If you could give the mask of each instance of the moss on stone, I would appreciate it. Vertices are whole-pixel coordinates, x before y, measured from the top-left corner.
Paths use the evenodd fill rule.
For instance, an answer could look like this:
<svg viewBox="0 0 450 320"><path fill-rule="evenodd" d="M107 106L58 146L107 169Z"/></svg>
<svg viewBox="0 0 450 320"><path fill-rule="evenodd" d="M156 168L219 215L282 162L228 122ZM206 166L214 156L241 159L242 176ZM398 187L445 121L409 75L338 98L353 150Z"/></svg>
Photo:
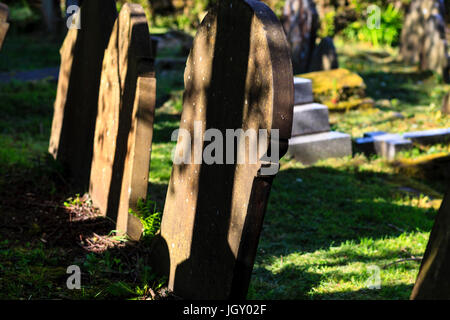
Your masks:
<svg viewBox="0 0 450 320"><path fill-rule="evenodd" d="M351 72L346 69L341 68L333 70L314 72L296 76L312 80L313 93L315 101L322 103L328 106L330 110L348 110L361 107L371 107L374 102L370 99L365 99L365 92L366 86L363 80L358 74Z"/></svg>

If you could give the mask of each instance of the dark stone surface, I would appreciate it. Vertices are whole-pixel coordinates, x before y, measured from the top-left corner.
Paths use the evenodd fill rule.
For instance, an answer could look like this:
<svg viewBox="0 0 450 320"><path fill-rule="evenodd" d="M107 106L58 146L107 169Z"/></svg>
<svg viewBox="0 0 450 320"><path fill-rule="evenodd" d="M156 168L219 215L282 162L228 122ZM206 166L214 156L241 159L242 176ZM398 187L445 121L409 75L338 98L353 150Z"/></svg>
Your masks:
<svg viewBox="0 0 450 320"><path fill-rule="evenodd" d="M67 171L67 175L79 188L81 192L87 191L89 182L93 148L93 143L98 104L101 71L104 53L109 41L111 33L117 14L115 0L92 0L84 1L80 9L81 19L81 29L70 29L61 49L61 65L58 83L57 94L55 102L51 136L49 146L49 151L53 157L62 163Z"/></svg>
<svg viewBox="0 0 450 320"><path fill-rule="evenodd" d="M195 150L190 156L191 164L174 164L167 193L160 236L155 239L152 258L153 267L169 276L169 287L176 295L189 299L242 299L246 297L270 189L274 174L266 175L261 171L267 164L262 157L254 164L219 164L193 163ZM218 1L204 19L198 30L185 72L185 90L180 128L194 134L194 120L201 124L204 130L213 128L219 130L224 138L227 129L279 129L279 142L280 152L272 164L277 168L279 158L286 153L292 128L293 98L293 76L288 43L280 23L273 12L263 2L252 0ZM192 142L179 139L175 153L186 152ZM224 151L224 159L230 156L236 161L236 152ZM200 142L202 151L210 144ZM263 146L263 152L269 147L269 143Z"/></svg>
<svg viewBox="0 0 450 320"><path fill-rule="evenodd" d="M447 192L440 209L436 217L435 221L419 271L416 282L411 295L411 299L416 300L446 300L450 299L450 220L450 192Z"/></svg>
<svg viewBox="0 0 450 320"><path fill-rule="evenodd" d="M311 72L336 69L339 68L338 58L335 46L334 45L333 39L329 37L324 37L321 41L318 46L314 50L312 56L311 64L309 70Z"/></svg>

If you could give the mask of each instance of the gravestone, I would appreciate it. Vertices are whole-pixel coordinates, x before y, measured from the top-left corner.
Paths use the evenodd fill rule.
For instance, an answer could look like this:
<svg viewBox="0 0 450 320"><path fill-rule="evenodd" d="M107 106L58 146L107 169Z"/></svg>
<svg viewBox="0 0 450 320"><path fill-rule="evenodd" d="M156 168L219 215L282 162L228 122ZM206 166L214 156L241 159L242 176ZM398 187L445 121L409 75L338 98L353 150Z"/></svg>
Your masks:
<svg viewBox="0 0 450 320"><path fill-rule="evenodd" d="M431 70L440 73L447 82L449 65L447 53L448 47L446 39L444 6L440 0L412 0L402 29L400 50L402 58L407 62L412 64L419 63L421 71Z"/></svg>
<svg viewBox="0 0 450 320"><path fill-rule="evenodd" d="M169 289L179 296L191 299L213 299L246 298L261 229L272 181L277 171L279 158L286 153L292 126L293 100L293 76L288 43L280 23L273 12L262 2L254 0L232 0L218 2L205 17L198 30L185 70L185 91L176 154L187 155L188 163L174 163L167 193L160 235L155 239L152 258L154 266L169 277ZM268 130L268 141L258 140L260 156L267 152L272 159L258 156L256 163L252 164L248 161L237 165L235 148L216 148L216 155L224 152L215 163L208 165L205 159L195 162L197 155L212 146L193 134L198 130L215 129L216 139L222 137L224 143L227 130ZM241 139L238 145L249 149L251 144ZM192 143L181 130L190 133L196 143ZM279 141L276 136L277 128L279 135ZM192 147L194 153L187 152Z"/></svg>
<svg viewBox="0 0 450 320"><path fill-rule="evenodd" d="M333 39L329 37L324 37L321 41L318 46L314 50L312 56L311 65L309 71L313 72L315 71L319 71L336 69L339 67L337 54L336 49L333 42Z"/></svg>
<svg viewBox="0 0 450 320"><path fill-rule="evenodd" d="M41 0L41 11L44 23L46 28L48 32L53 33L62 30L63 22L61 8L61 4L59 0Z"/></svg>
<svg viewBox="0 0 450 320"><path fill-rule="evenodd" d="M450 93L446 94L443 100L442 109L442 113L448 115L450 115Z"/></svg>
<svg viewBox="0 0 450 320"><path fill-rule="evenodd" d="M9 14L9 10L8 6L2 3L0 3L0 49L1 51L2 45L6 36L6 34L9 28L8 18Z"/></svg>
<svg viewBox="0 0 450 320"><path fill-rule="evenodd" d="M447 192L440 209L436 217L435 221L419 271L410 299L417 300L429 299L434 300L446 300L450 299L450 234L448 231L450 227L450 192Z"/></svg>
<svg viewBox="0 0 450 320"><path fill-rule="evenodd" d="M291 49L291 55L294 74L304 73L309 72L309 68L313 52L315 47L315 43L319 26L319 17L313 0L287 0L285 4L282 18L283 26L285 32Z"/></svg>
<svg viewBox="0 0 450 320"><path fill-rule="evenodd" d="M83 191L87 190L89 182L93 148L93 143L98 104L101 71L104 52L108 44L113 26L117 16L117 12L114 0L92 0L84 1L80 9L81 19L81 29L69 29L61 49L61 65L57 90L49 149L50 154L56 159L63 164L71 180Z"/></svg>
<svg viewBox="0 0 450 320"><path fill-rule="evenodd" d="M89 190L94 206L99 208L101 213L117 221L116 230L121 234L127 233L134 239L139 239L142 229L139 221L135 216L129 215L129 208L136 210L138 198L146 199L148 180L156 91L156 83L150 36L144 10L140 5L126 3L122 8L113 29L103 62L97 117L94 139L94 147Z"/></svg>

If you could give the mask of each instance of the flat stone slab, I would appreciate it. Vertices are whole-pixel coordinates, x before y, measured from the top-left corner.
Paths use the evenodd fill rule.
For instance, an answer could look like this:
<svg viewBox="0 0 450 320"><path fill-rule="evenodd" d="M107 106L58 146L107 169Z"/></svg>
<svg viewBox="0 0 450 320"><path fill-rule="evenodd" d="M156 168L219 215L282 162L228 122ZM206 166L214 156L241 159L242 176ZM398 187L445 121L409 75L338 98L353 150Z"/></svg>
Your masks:
<svg viewBox="0 0 450 320"><path fill-rule="evenodd" d="M296 136L330 131L329 117L328 108L324 105L316 103L307 104L296 106L294 108L292 135L293 137Z"/></svg>
<svg viewBox="0 0 450 320"><path fill-rule="evenodd" d="M294 105L299 105L304 104L311 103L315 100L313 98L312 81L308 79L298 77L294 77Z"/></svg>
<svg viewBox="0 0 450 320"><path fill-rule="evenodd" d="M289 148L288 153L298 161L306 165L310 165L313 164L319 160L331 158L339 158L352 155L352 147L351 136L347 134L338 132L326 132L324 133L320 133L309 135L293 137L289 141Z"/></svg>
<svg viewBox="0 0 450 320"><path fill-rule="evenodd" d="M373 137L374 143L375 152L380 156L384 157L391 161L395 159L397 153L402 150L406 150L412 148L413 145L411 140L405 139L400 135L396 134L383 134L385 135L380 135Z"/></svg>
<svg viewBox="0 0 450 320"><path fill-rule="evenodd" d="M450 128L445 128L443 129L437 129L422 131L413 132L405 133L403 136L404 139L410 139L415 143L423 145L427 145L441 143L448 143L450 140Z"/></svg>

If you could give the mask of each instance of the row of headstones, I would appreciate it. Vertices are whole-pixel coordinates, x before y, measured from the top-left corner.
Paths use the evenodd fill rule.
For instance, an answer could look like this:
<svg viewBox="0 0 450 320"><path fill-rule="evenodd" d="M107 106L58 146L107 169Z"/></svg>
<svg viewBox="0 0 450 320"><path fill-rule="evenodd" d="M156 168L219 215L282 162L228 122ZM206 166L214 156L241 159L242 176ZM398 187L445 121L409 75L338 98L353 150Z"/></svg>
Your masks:
<svg viewBox="0 0 450 320"><path fill-rule="evenodd" d="M137 199L146 197L156 89L156 85L150 37L144 12L139 5L125 4L118 17L115 1L84 1L80 13L81 29L73 28L69 30L61 49L61 63L49 149L50 153L65 166L68 174L79 188L84 189L88 187L94 206L98 207L101 213L117 222L117 229L138 238L139 228L138 219L129 214L129 208L136 209Z"/></svg>
<svg viewBox="0 0 450 320"><path fill-rule="evenodd" d="M288 152L295 160L307 165L312 164L319 160L331 158L338 158L352 155L352 146L351 135L339 132L331 131L329 120L329 114L328 107L322 104L313 102L313 97L312 80L298 77L294 77L294 107L292 137L289 141L289 148Z"/></svg>
<svg viewBox="0 0 450 320"><path fill-rule="evenodd" d="M261 2L253 0L220 1L207 15L200 26L187 62L185 73L185 89L180 127L195 136L195 120L205 129L215 128L223 133L229 128L255 129L279 130L279 156L275 159L261 158L254 164L216 164L196 163L192 154L189 163L174 164L168 188L161 229L153 244L151 258L154 269L169 277L169 289L183 298L210 299L245 298L247 292L272 181L276 173L264 174L263 167L277 166L279 158L286 153L291 134L294 99L293 75L288 43L280 23L270 9ZM144 13L141 6L126 4L117 18L115 1L91 0L84 2L80 12L82 24L80 30L70 30L61 50L62 62L57 94L50 147L50 152L67 166L71 175L82 184L88 182L91 196L105 215L113 209L119 210L117 222L128 234L133 228L127 210L120 211L122 207L133 207L138 197L145 198L148 177L155 94L155 82L151 44ZM191 145L182 139L177 142L177 151L183 151ZM262 146L267 154L271 145L267 142ZM449 209L444 203L442 211Z"/></svg>
<svg viewBox="0 0 450 320"><path fill-rule="evenodd" d="M2 3L0 3L0 51L1 49L7 32L9 28L9 23L6 21L8 21L9 11L8 6Z"/></svg>
<svg viewBox="0 0 450 320"><path fill-rule="evenodd" d="M192 153L186 163L174 163L168 188L160 233L153 242L151 259L153 268L169 278L169 288L177 295L187 298L223 299L233 297L245 298L249 282L271 185L277 170L268 172L265 168L278 168L278 161L287 151L292 126L293 92L293 75L288 44L280 22L275 15L264 3L254 0L219 1L204 19L198 30L185 68L185 89L180 127L195 137L198 123L203 130L216 129L225 136L228 129L267 130L267 140L257 143L263 156L254 163L237 164L235 150L222 150L227 163L217 162L211 165L196 162L196 153ZM59 161L64 164L67 173L78 186L88 188L94 206L99 208L100 212L116 221L118 231L138 240L142 229L139 219L129 213L129 209L135 209L139 198L146 199L155 101L154 57L144 11L138 4L124 4L118 17L114 0L91 0L82 2L80 13L81 29L69 30L61 50L61 64L49 151ZM192 143L179 134L176 152L185 153ZM275 145L280 149L275 158L268 156ZM279 132L274 145L272 140L275 131ZM228 164L229 154L236 164ZM201 140L203 150L209 146Z"/></svg>

